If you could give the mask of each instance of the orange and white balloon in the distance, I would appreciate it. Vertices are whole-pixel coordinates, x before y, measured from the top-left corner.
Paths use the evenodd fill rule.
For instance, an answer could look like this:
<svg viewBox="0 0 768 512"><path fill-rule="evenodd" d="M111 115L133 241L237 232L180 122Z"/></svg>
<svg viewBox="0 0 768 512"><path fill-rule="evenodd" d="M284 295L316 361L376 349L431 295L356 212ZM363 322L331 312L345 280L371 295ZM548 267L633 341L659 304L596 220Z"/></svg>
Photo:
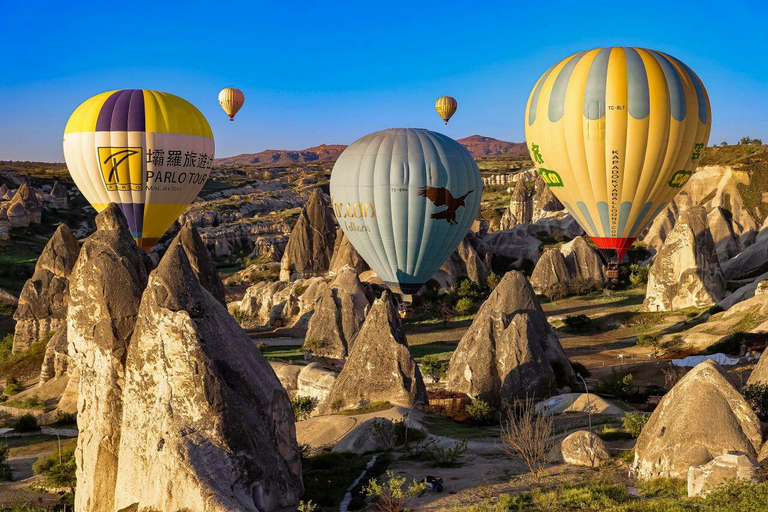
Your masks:
<svg viewBox="0 0 768 512"><path fill-rule="evenodd" d="M220 91L218 98L221 106L230 119L232 122L236 113L240 110L243 105L245 100L243 92L236 88L229 87Z"/></svg>

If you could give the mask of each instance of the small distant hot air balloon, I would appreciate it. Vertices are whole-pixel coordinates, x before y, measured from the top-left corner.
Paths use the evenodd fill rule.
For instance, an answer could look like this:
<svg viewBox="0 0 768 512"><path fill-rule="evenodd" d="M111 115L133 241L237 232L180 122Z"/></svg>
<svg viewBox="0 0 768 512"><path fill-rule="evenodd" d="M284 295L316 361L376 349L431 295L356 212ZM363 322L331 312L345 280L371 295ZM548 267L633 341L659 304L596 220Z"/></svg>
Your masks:
<svg viewBox="0 0 768 512"><path fill-rule="evenodd" d="M604 254L612 257L614 271L636 237L683 187L693 173L708 141L711 125L710 103L705 88L698 76L685 64L675 58L657 51L630 47L608 47L579 52L552 66L536 83L529 98L525 115L525 135L530 154L542 178Z"/></svg>
<svg viewBox="0 0 768 512"><path fill-rule="evenodd" d="M445 96L438 98L435 104L435 108L437 112L444 121L446 125L450 119L455 113L457 109L457 101L452 97L448 96Z"/></svg>
<svg viewBox="0 0 768 512"><path fill-rule="evenodd" d="M409 295L417 292L422 285L429 280L454 251L469 230L479 211L482 189L482 178L473 157L465 147L447 136L424 129L398 128L374 132L352 143L339 157L332 171L330 189L334 212L345 235L367 263L394 292Z"/></svg>
<svg viewBox="0 0 768 512"><path fill-rule="evenodd" d="M232 122L236 113L240 110L244 103L245 98L243 92L236 88L230 88L226 88L220 91L218 98L221 106L230 119Z"/></svg>
<svg viewBox="0 0 768 512"><path fill-rule="evenodd" d="M205 117L190 102L171 94L151 90L129 89L102 93L87 100L74 111L65 128L63 146L67 167L79 189L95 209L100 212L110 203L117 203L126 217L133 236L139 246L148 251L195 198L208 178L214 156L214 142L211 129Z"/></svg>

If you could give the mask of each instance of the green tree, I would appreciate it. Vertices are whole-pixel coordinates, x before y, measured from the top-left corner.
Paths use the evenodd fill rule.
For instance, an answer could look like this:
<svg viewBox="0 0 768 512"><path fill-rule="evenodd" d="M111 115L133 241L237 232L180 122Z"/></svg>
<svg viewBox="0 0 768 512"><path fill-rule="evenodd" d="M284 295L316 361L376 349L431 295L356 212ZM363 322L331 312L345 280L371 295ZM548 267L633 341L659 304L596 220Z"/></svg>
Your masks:
<svg viewBox="0 0 768 512"><path fill-rule="evenodd" d="M426 483L422 482L418 482L414 479L410 484L406 485L406 478L398 476L389 469L385 475L385 479L380 483L375 479L371 479L366 486L363 487L363 493L367 496L375 499L375 506L382 512L401 512L405 510L408 503L426 489Z"/></svg>
<svg viewBox="0 0 768 512"><path fill-rule="evenodd" d="M442 360L435 354L430 354L423 357L419 363L420 368L422 372L432 378L434 382L438 382L446 374L448 367L447 361Z"/></svg>
<svg viewBox="0 0 768 512"><path fill-rule="evenodd" d="M63 449L60 453L58 451L50 455L41 457L33 464L33 471L37 474L42 475L46 484L51 487L64 487L69 488L72 493L76 486L76 472L75 447L71 446Z"/></svg>
<svg viewBox="0 0 768 512"><path fill-rule="evenodd" d="M468 297L466 297L459 299L456 304L456 311L461 315L466 315L472 313L474 310L474 304L473 300Z"/></svg>

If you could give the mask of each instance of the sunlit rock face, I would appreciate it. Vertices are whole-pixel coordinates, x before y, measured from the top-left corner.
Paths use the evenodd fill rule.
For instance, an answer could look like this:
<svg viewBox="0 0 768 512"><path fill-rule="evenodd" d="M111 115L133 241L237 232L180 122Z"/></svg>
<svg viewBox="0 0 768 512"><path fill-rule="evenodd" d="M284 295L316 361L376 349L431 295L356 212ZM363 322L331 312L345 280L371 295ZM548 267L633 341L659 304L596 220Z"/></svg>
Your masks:
<svg viewBox="0 0 768 512"><path fill-rule="evenodd" d="M289 398L269 364L221 303L200 284L185 252L177 245L171 247L149 278L128 352L123 399L124 404L115 505L117 509L223 511L235 510L256 511L276 510L296 505L303 493L300 456L295 434L294 420Z"/></svg>
<svg viewBox="0 0 768 512"><path fill-rule="evenodd" d="M79 433L76 454L78 484L75 499L75 508L79 511L113 511L123 411L122 393L125 383L125 364L129 342L136 322L142 293L147 283L147 270L143 253L132 238L127 222L116 204L111 204L96 217L97 230L83 245L70 279L70 297L67 318L68 351L74 370L79 377L77 407ZM145 449L144 444L137 444L134 449Z"/></svg>
<svg viewBox="0 0 768 512"><path fill-rule="evenodd" d="M714 458L731 451L739 451L756 459L761 448L762 438L760 421L744 398L727 379L724 370L713 361L706 361L699 364L681 379L662 399L639 436L635 449L635 463L639 477L643 479L663 478L686 478L690 467L706 464Z"/></svg>
<svg viewBox="0 0 768 512"><path fill-rule="evenodd" d="M718 259L715 244L708 226L706 210L698 205L685 210L666 239L650 268L646 298L643 304L643 311L669 311L682 309L688 307L701 307L713 305L725 297L725 280Z"/></svg>

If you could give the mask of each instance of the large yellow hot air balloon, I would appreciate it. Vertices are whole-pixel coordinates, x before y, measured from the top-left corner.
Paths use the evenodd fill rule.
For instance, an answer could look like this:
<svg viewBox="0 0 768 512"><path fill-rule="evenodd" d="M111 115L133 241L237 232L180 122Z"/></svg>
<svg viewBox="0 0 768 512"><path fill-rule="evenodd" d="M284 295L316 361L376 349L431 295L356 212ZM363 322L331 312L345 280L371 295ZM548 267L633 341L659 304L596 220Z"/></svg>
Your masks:
<svg viewBox="0 0 768 512"><path fill-rule="evenodd" d="M525 136L530 153L540 175L599 248L616 250L619 262L633 241L685 184L692 174L707 144L711 125L711 111L707 93L699 77L686 65L675 58L657 51L630 47L608 47L579 52L552 66L536 83L529 98L525 115Z"/></svg>
<svg viewBox="0 0 768 512"><path fill-rule="evenodd" d="M457 101L452 97L448 96L444 96L437 99L435 104L435 108L437 112L444 121L446 125L450 119L455 113L457 109Z"/></svg>
<svg viewBox="0 0 768 512"><path fill-rule="evenodd" d="M232 122L236 113L240 110L244 103L244 93L238 89L229 87L231 88L226 88L220 91L218 98L221 106L230 119Z"/></svg>
<svg viewBox="0 0 768 512"><path fill-rule="evenodd" d="M190 103L172 94L147 90L119 90L102 93L87 100L74 111L65 127L63 147L68 169L79 189L97 211L101 211L111 202L117 203L125 215L133 235L139 246L148 251L195 198L208 178L214 156L214 141L210 126L204 116Z"/></svg>

